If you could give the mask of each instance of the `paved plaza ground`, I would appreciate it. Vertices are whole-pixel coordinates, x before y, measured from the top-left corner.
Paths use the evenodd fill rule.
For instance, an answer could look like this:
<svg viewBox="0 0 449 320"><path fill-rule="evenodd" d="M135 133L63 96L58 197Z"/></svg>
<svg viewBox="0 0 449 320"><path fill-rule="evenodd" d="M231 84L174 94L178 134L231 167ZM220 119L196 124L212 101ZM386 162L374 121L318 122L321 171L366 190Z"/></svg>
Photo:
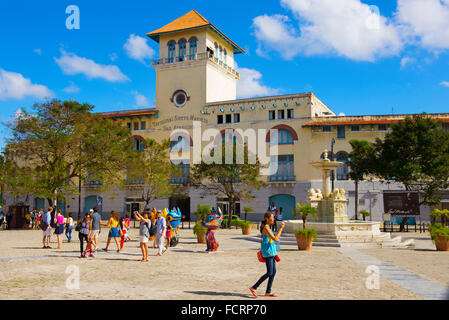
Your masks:
<svg viewBox="0 0 449 320"><path fill-rule="evenodd" d="M240 230L218 230L219 252L211 254L205 253L205 244L198 244L191 229L181 230L180 244L160 257L155 256L157 249L150 249L149 262L139 262L141 255L138 239L138 229L131 229L132 241L125 243L124 253L116 253L115 242L111 243L109 252L98 252L95 258L79 259L78 232L73 232L73 243L67 243L65 237L62 250L56 250L56 236L52 235L52 249L42 249L42 232L30 230L0 231L0 299L98 299L217 300L254 299L248 289L265 271L265 264L258 262L256 254L261 244L245 240ZM281 246L280 259L272 291L278 294L280 299L310 300L345 299L389 300L406 299L434 299L449 298L449 252L437 252L427 233L395 233L394 236L415 237L416 247L407 249L391 248L369 249L353 249L314 247L311 252L298 251L296 246ZM366 273L367 265L377 264L381 275L378 289L368 289L366 283L370 274ZM79 289L67 288L66 283L74 283L69 281L78 267L80 272ZM108 231L104 228L100 236L100 248L104 248ZM266 282L257 291L263 295Z"/></svg>

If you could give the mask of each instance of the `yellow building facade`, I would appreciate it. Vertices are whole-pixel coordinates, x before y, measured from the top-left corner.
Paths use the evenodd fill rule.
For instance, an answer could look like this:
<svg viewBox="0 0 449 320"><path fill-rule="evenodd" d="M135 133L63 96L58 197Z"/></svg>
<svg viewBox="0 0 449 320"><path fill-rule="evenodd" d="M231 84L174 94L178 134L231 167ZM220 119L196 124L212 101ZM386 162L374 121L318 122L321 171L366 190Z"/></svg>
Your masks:
<svg viewBox="0 0 449 320"><path fill-rule="evenodd" d="M295 203L307 201L307 193L310 188L321 188L321 173L309 163L319 160L325 149L334 151L329 155L338 161L346 162L351 148L348 142L352 139L362 139L370 141L383 137L393 122L403 120L406 115L368 116L338 116L312 93L303 93L243 99L236 99L237 84L240 76L236 69L237 54L245 54L243 50L216 27L194 10L163 27L146 35L159 44L159 57L152 62L156 72L156 108L102 113L103 116L115 119L131 129L137 149L144 138L172 139L172 152L186 154L181 175L172 179L172 183L186 185L187 199L162 199L150 204L156 208L180 206L186 220L192 217L198 203L221 207L227 213L229 205L223 196L211 195L204 197L188 185L190 166L204 147L229 132L248 143L242 133L250 129L263 135L263 141L258 141L257 148L268 150L274 143L278 149L278 155L271 158L277 165L278 169L275 173L262 178L267 180L267 187L254 192L255 200L239 202L235 208L238 214L248 204L255 209L257 220L273 201L277 208L283 207L284 219L290 219ZM107 194L97 194L94 184L82 186L82 214L99 202L104 215L111 210L126 213L143 209L143 201L140 197L138 187L127 190L114 190L115 198L111 200ZM360 186L359 210L365 209L373 213L371 220L383 220L383 191L387 189L396 190L402 189L399 185L378 182L363 182ZM348 215L354 217L354 183L349 180L347 166L343 165L334 174L334 187L346 189L349 200ZM195 139L194 126L201 126L201 138L207 130L218 136L207 139ZM432 116L445 122L445 129L449 128L449 114L435 114ZM71 212L78 212L78 203L75 199L69 204ZM428 220L428 208L423 208L423 219ZM271 135L269 129L277 129L276 135ZM33 207L40 207L36 199ZM449 202L449 191L444 201Z"/></svg>

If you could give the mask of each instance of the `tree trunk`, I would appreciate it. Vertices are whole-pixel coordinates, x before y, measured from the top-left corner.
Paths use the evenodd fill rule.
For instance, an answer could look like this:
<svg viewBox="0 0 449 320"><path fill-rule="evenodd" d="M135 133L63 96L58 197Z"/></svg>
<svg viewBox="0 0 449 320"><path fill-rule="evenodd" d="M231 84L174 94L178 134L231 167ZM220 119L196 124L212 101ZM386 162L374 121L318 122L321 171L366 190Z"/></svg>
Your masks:
<svg viewBox="0 0 449 320"><path fill-rule="evenodd" d="M245 221L246 223L247 219L248 212L245 211Z"/></svg>
<svg viewBox="0 0 449 320"><path fill-rule="evenodd" d="M303 229L306 229L306 216L304 215L302 216L303 224Z"/></svg>
<svg viewBox="0 0 449 320"><path fill-rule="evenodd" d="M231 198L229 198L229 207L228 222L228 226L226 226L230 229L231 229L231 225L233 212L234 208L234 200L231 200Z"/></svg>
<svg viewBox="0 0 449 320"><path fill-rule="evenodd" d="M359 202L359 180L357 179L355 179L355 220L358 220L358 216Z"/></svg>

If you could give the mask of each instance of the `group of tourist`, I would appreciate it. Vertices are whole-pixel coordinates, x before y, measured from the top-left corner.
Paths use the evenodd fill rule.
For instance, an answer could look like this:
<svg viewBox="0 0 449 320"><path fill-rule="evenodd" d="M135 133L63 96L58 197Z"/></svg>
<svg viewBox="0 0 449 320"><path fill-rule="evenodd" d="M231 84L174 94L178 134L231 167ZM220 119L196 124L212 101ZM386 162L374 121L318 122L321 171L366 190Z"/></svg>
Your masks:
<svg viewBox="0 0 449 320"><path fill-rule="evenodd" d="M98 208L94 206L77 224L75 230L79 232L80 250L80 258L94 257L94 253L98 250L98 239L102 226L108 227L109 231L106 246L103 250L107 252L112 239L116 242L117 254L123 250L124 242L130 240L129 235L130 221L129 217L121 218L119 213L111 210L110 217L107 223L102 223ZM253 286L249 287L250 292L257 298L256 290L264 281L268 279L267 287L265 293L265 297L278 297L271 290L276 272L276 263L280 261L277 252L276 244L279 240L285 225L282 221L282 207L278 210L273 202L268 209L261 224L260 230L262 237L260 255L262 260L266 265L266 272ZM154 237L153 248L158 247L157 257L163 255L170 245L171 227L162 214L161 210L157 210L155 216L146 211L141 215L137 210L133 213L136 220L140 222L139 231L139 240L142 257L139 261L144 262L148 261L149 253L148 242ZM43 248L50 248L51 224L51 215L53 208L49 207L46 213L41 210L37 213L31 214L32 228L40 227L43 231ZM71 213L65 219L60 210L57 210L54 217L55 233L58 238L58 250L62 245L62 236L64 230L69 243L71 241L74 222ZM277 221L281 222L279 230L277 226ZM0 215L0 223L4 217Z"/></svg>
<svg viewBox="0 0 449 320"><path fill-rule="evenodd" d="M98 212L98 207L94 207L83 217L77 221L76 226L70 212L66 218L62 215L61 210L57 210L52 221L52 216L53 208L49 207L47 211L39 210L38 213L30 212L30 223L36 216L36 222L33 222L32 228L40 228L43 232L43 249L50 249L50 240L53 229L58 241L57 249L62 249L62 238L64 231L67 238L67 242L71 242L73 230L77 231L80 244L80 258L94 257L94 253L98 251L98 240L101 230L101 226L108 227L109 229L106 245L103 251L107 252L113 238L119 253L123 251L125 242L131 240L130 235L130 220L128 217L122 218L118 212L111 211L109 220L105 224L101 220L101 216ZM148 246L150 239L154 239L153 248L158 248L157 256L162 256L170 245L171 233L172 229L170 225L163 216L161 210L157 210L155 216L145 211L142 216L138 211L133 212L135 219L140 222L139 232L140 240L140 247L142 251L142 262L148 261L148 255L149 251Z"/></svg>

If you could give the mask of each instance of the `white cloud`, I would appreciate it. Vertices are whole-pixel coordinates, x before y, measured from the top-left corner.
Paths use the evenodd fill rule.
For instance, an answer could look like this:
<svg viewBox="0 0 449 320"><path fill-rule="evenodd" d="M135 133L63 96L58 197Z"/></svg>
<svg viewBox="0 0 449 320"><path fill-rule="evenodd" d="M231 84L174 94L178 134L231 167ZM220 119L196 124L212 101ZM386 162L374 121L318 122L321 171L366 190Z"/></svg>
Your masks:
<svg viewBox="0 0 449 320"><path fill-rule="evenodd" d="M409 38L412 43L416 43L425 48L430 50L449 49L449 0L398 0L398 8L396 13L397 23L401 25L403 31Z"/></svg>
<svg viewBox="0 0 449 320"><path fill-rule="evenodd" d="M54 96L53 92L43 85L33 84L30 79L24 78L22 74L6 71L0 68L0 100L15 99L19 100L24 98L28 96L43 99L55 97Z"/></svg>
<svg viewBox="0 0 449 320"><path fill-rule="evenodd" d="M341 112L337 115L340 116L345 116L345 113Z"/></svg>
<svg viewBox="0 0 449 320"><path fill-rule="evenodd" d="M76 86L73 82L70 81L70 85L62 90L65 92L68 93L78 93L80 90L80 88Z"/></svg>
<svg viewBox="0 0 449 320"><path fill-rule="evenodd" d="M124 82L130 80L127 76L123 74L117 66L111 65L105 65L99 64L90 59L80 57L73 53L68 53L61 49L62 55L60 58L55 58L56 62L63 72L65 74L70 75L83 74L89 79L99 78L111 82Z"/></svg>
<svg viewBox="0 0 449 320"><path fill-rule="evenodd" d="M40 49L34 49L33 51L39 55L43 54L42 53L42 50Z"/></svg>
<svg viewBox="0 0 449 320"><path fill-rule="evenodd" d="M443 81L439 84L446 87L449 87L449 81Z"/></svg>
<svg viewBox="0 0 449 320"><path fill-rule="evenodd" d="M134 34L131 34L124 45L124 48L128 56L133 59L137 60L145 64L145 58L150 60L155 56L156 51L147 44L147 39L141 37Z"/></svg>
<svg viewBox="0 0 449 320"><path fill-rule="evenodd" d="M417 59L413 58L407 56L402 58L400 63L401 67L401 69L405 68L408 65L412 64L416 62L416 60Z"/></svg>
<svg viewBox="0 0 449 320"><path fill-rule="evenodd" d="M135 97L136 102L135 105L137 107L149 107L150 105L150 103L148 99L143 95L136 91L133 91L132 93Z"/></svg>
<svg viewBox="0 0 449 320"><path fill-rule="evenodd" d="M278 51L284 59L291 59L299 54L310 55L335 54L354 60L365 61L374 61L379 58L397 55L402 50L402 43L397 27L386 18L373 11L371 7L357 0L281 0L282 5L291 10L298 21L299 29L292 27L288 17L280 15L270 16L266 15L257 17L252 21L256 37L259 41L259 54L263 49Z"/></svg>
<svg viewBox="0 0 449 320"><path fill-rule="evenodd" d="M276 89L265 86L261 83L262 74L258 71L253 69L243 68L238 68L238 72L240 73L240 79L237 83L237 98L245 98L259 96L272 95L277 94L281 91L278 89Z"/></svg>

